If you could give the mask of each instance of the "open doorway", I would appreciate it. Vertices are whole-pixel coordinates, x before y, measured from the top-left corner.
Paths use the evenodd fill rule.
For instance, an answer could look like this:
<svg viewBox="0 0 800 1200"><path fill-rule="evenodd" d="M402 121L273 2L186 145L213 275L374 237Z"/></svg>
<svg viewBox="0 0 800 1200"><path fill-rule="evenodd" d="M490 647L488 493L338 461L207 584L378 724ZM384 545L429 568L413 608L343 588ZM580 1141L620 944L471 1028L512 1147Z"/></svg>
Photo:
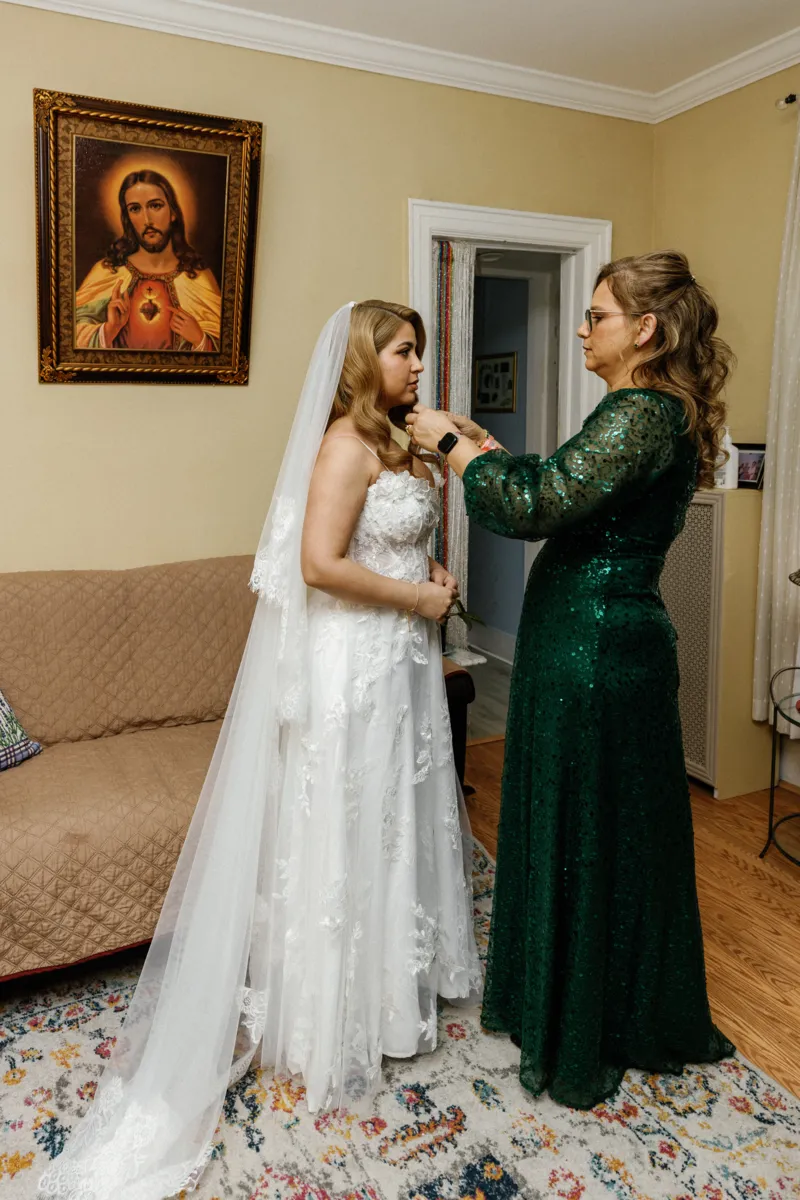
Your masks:
<svg viewBox="0 0 800 1200"><path fill-rule="evenodd" d="M543 362L533 350L525 367L525 448L546 455L578 431L603 394L603 383L585 370L580 342L574 335L589 302L597 272L611 257L612 225L607 220L414 199L409 201L409 299L431 333L431 369L421 376L419 398L423 403L466 414L471 406L470 378L473 359L473 280L503 278L506 271L558 277L553 303L542 308L549 313L556 351L551 361L556 364L545 402L534 408L531 421L526 420L536 385L528 384L532 370ZM458 661L468 667L476 682L477 701L471 705L471 741L502 737L506 719L512 636L510 641L498 638L485 650L457 649ZM469 533L463 494L455 485L448 494L446 478L443 518L438 531L443 540L441 561L462 581L466 605L471 611L476 579L484 572L475 554L470 555ZM516 602L520 607L525 581L538 546L522 544L522 576ZM485 256L475 271L477 253L500 254L492 263ZM490 611L483 642L489 642L493 619ZM537 291L528 278L528 298ZM485 632L472 630L469 641ZM449 247L448 255L441 254L443 244ZM539 343L529 335L530 348ZM491 425L500 430L492 413ZM489 427L488 413L481 424ZM476 656L487 660L475 665Z"/></svg>
<svg viewBox="0 0 800 1200"><path fill-rule="evenodd" d="M472 416L514 455L535 453L547 458L558 443L558 403L561 254L531 250L492 248L478 251L476 258L473 330L474 376L472 394ZM476 684L476 699L470 710L470 740L503 736L506 723L511 670L526 581L540 544L497 538L474 523L469 526L469 608L484 624L475 624L470 635L470 646L486 660L469 667ZM492 387L492 373L497 371L505 386L499 391Z"/></svg>

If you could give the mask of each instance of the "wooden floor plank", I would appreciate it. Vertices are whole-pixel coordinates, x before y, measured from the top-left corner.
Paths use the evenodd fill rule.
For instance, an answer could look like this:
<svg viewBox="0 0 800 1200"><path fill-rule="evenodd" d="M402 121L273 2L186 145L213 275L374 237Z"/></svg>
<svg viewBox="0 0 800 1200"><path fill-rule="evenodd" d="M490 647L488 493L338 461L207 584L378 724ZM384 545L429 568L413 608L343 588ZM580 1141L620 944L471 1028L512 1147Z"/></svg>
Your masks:
<svg viewBox="0 0 800 1200"><path fill-rule="evenodd" d="M710 790L692 782L691 787L695 836L697 881L704 932L709 995L715 1021L736 1044L741 1053L794 1094L800 1096L800 869L771 847L764 859L758 858L766 837L768 793L763 791L723 801L715 800ZM504 742L494 741L467 747L467 782L477 790L466 800L474 835L496 856ZM797 795L782 787L776 795L776 817L800 809Z"/></svg>

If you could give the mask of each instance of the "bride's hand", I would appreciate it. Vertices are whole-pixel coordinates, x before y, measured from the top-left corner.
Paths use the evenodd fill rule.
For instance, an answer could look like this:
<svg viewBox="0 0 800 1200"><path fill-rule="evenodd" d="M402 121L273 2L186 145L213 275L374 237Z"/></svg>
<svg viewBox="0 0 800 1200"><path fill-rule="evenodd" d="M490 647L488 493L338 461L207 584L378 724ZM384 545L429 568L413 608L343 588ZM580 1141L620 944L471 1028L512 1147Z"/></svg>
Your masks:
<svg viewBox="0 0 800 1200"><path fill-rule="evenodd" d="M430 581L441 586L450 587L453 591L455 599L459 594L458 584L455 578L439 563L432 563L430 573Z"/></svg>
<svg viewBox="0 0 800 1200"><path fill-rule="evenodd" d="M456 599L457 589L453 586L443 586L437 583L427 582L419 585L419 597L416 607L416 613L427 619L442 623Z"/></svg>
<svg viewBox="0 0 800 1200"><path fill-rule="evenodd" d="M450 420L462 434L479 446L483 443L487 435L487 431L468 416L450 412L448 415Z"/></svg>

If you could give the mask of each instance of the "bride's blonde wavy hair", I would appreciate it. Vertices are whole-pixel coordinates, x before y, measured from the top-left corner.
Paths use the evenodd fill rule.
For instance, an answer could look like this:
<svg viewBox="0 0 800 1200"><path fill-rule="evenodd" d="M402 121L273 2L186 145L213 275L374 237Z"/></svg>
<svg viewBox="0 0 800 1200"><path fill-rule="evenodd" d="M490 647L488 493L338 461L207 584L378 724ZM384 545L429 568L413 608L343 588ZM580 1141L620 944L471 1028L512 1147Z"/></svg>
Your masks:
<svg viewBox="0 0 800 1200"><path fill-rule="evenodd" d="M412 452L404 450L391 436L391 423L388 415L377 407L382 391L382 373L378 356L397 334L403 323L411 323L416 335L416 353L421 359L426 343L426 333L420 314L407 306L379 300L368 300L355 305L352 310L348 343L342 370L328 425L340 418L350 415L358 434L375 447L381 461L390 471L412 470Z"/></svg>
<svg viewBox="0 0 800 1200"><path fill-rule="evenodd" d="M713 488L715 467L720 455L720 444L727 410L721 393L735 359L729 345L717 335L718 309L709 292L694 278L685 255L676 251L659 251L635 257L621 258L604 266L598 274L595 287L605 280L623 311L629 314L654 314L657 320L656 334L646 346L647 356L635 368L632 375L634 385L663 392L681 401L686 415L686 431L692 438L698 450L698 487Z"/></svg>

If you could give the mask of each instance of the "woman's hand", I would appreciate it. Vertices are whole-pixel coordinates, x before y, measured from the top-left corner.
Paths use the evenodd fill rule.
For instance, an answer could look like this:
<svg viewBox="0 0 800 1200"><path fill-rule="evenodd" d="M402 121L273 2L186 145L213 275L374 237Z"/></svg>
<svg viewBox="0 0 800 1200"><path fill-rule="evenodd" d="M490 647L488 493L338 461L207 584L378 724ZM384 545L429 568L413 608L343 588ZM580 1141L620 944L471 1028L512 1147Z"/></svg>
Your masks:
<svg viewBox="0 0 800 1200"><path fill-rule="evenodd" d="M432 582L419 584L419 596L415 610L417 614L427 619L442 623L449 612L456 598L457 591L455 587L445 586Z"/></svg>
<svg viewBox="0 0 800 1200"><path fill-rule="evenodd" d="M461 433L479 446L483 443L487 435L487 430L469 417L461 414L449 413L449 418Z"/></svg>
<svg viewBox="0 0 800 1200"><path fill-rule="evenodd" d="M418 403L406 417L406 425L407 431L414 442L421 447L432 452L436 452L439 442L447 432L458 433L457 428L449 414L428 408Z"/></svg>
<svg viewBox="0 0 800 1200"><path fill-rule="evenodd" d="M456 580L440 563L430 560L430 581L436 584L452 589L454 593L454 599L458 597L459 593L459 588Z"/></svg>

